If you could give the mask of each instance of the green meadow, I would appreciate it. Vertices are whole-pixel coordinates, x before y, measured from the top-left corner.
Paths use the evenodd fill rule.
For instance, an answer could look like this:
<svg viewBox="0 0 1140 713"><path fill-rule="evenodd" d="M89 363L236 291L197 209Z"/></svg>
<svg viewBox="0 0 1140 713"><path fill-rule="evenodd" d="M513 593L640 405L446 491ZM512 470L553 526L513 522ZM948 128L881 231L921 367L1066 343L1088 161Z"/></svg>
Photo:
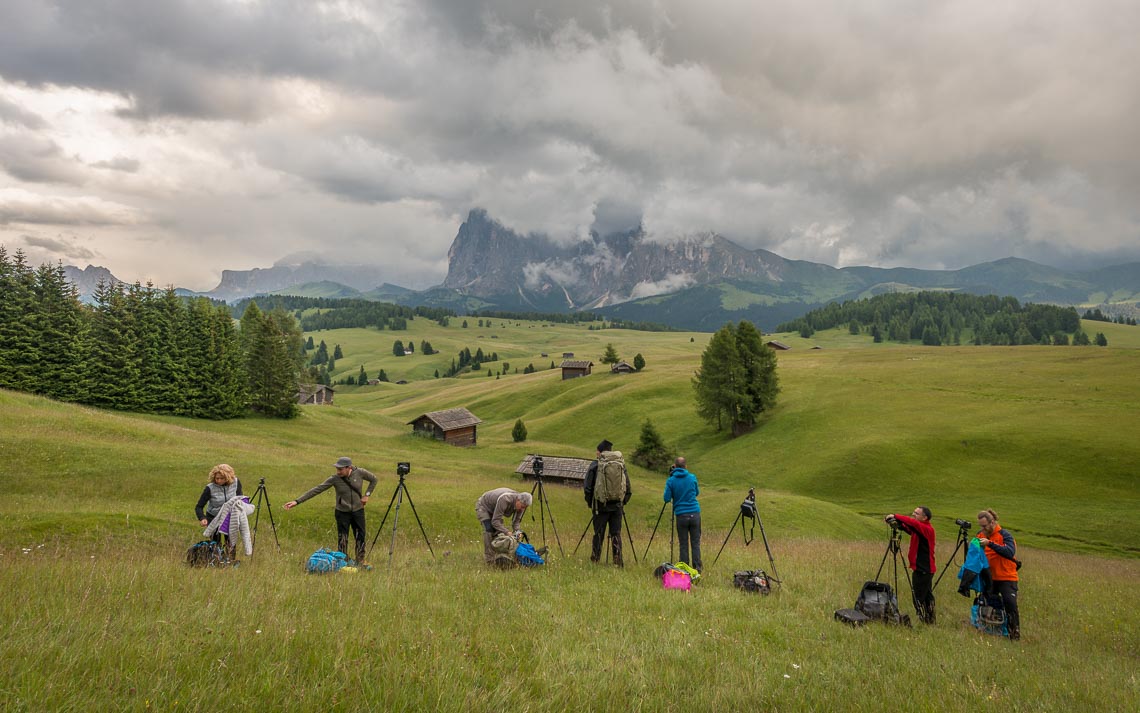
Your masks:
<svg viewBox="0 0 1140 713"><path fill-rule="evenodd" d="M0 710L740 710L855 710L999 707L1004 710L1134 710L1140 707L1140 533L1136 465L1140 460L1140 328L1085 322L1086 332L1104 331L1110 347L924 347L878 343L837 330L812 336L775 335L794 348L779 354L780 404L753 432L734 440L695 417L690 380L709 334L618 330L493 318L483 329L469 316L467 329L413 319L407 331L331 330L311 335L343 350L333 378L384 369L395 383L337 389L336 406L306 407L300 419L212 422L98 411L0 391L0 459L4 490L0 536ZM526 453L589 457L603 436L629 454L647 418L700 478L706 574L690 594L662 590L650 571L670 557L668 520L662 520L647 559L619 569L589 565L587 541L573 553L589 517L580 489L546 486L564 558L546 522L553 557L540 571L485 571L473 505L479 493L503 485L529 489L513 472ZM934 510L941 567L953 546L957 519L991 506L1021 545L1023 641L1015 643L978 634L964 625L970 600L957 595L953 570L939 586L937 626L846 628L831 619L877 571L888 538L882 516L923 504ZM190 570L180 558L200 534L192 510L212 464L233 464L249 495L264 477L276 531L261 507L256 555L232 570ZM381 478L368 512L374 572L306 576L302 563L315 548L336 544L329 493L285 513L281 505L327 477L342 454ZM783 586L769 598L744 595L730 586L733 570L771 567L760 539L746 547L738 526L715 567L712 563L749 487L756 487L760 514ZM411 435L408 422L425 412L461 406L483 419L475 448L460 449ZM640 559L661 511L662 475L633 467L628 523ZM646 370L621 377L596 367L593 376L564 382L548 367L566 352L596 362L611 341L626 361L641 352ZM413 463L407 486L435 551L430 555L405 500L390 560L391 521L377 529L395 487L397 461ZM477 374L438 380L462 347L500 355ZM521 417L530 432L526 443L512 443L511 426ZM394 340L416 343L416 355L394 357ZM536 507L523 527L540 540ZM442 354L419 354L424 339ZM903 611L913 610L903 582Z"/></svg>

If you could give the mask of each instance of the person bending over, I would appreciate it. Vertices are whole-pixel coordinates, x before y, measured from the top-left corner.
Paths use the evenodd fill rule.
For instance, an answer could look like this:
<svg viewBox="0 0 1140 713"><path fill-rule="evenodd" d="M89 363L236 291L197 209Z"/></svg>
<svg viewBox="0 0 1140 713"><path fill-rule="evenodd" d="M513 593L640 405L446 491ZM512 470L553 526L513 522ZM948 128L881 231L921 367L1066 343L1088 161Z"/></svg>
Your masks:
<svg viewBox="0 0 1140 713"><path fill-rule="evenodd" d="M492 542L496 534L513 535L517 539L520 534L520 526L524 512L532 503L532 494L523 492L517 492L512 489L504 487L485 492L477 500L475 506L476 515L482 526L485 564L494 564L496 552L492 549ZM512 517L512 527L508 530L504 523L504 519L509 513Z"/></svg>

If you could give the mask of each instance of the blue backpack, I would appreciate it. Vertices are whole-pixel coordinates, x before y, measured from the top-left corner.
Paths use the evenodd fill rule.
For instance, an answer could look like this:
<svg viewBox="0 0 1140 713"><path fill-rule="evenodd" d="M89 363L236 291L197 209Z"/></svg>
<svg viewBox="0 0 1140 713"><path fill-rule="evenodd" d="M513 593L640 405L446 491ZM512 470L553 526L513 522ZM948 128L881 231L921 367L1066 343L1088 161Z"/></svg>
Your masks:
<svg viewBox="0 0 1140 713"><path fill-rule="evenodd" d="M312 554L308 560L306 567L307 573L312 573L321 574L335 572L345 566L346 562L346 557L344 553L337 551L331 551L321 548Z"/></svg>
<svg viewBox="0 0 1140 713"><path fill-rule="evenodd" d="M531 544L525 542L518 544L515 555L520 565L530 567L539 566L544 564L544 560L537 552Z"/></svg>

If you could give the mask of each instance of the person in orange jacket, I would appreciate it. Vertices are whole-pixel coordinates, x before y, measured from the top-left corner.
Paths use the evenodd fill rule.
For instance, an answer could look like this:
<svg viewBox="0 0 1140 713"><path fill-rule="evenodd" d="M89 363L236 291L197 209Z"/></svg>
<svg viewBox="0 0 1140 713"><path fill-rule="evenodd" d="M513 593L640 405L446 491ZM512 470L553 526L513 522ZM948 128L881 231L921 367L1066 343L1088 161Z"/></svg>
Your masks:
<svg viewBox="0 0 1140 713"><path fill-rule="evenodd" d="M986 509L978 513L977 520L981 530L977 535L987 557L992 577L992 592L1000 596L1006 613L1010 640L1020 640L1020 623L1018 603L1018 570L1020 563L1016 558L1016 545L1012 533L998 525L998 517L992 509Z"/></svg>

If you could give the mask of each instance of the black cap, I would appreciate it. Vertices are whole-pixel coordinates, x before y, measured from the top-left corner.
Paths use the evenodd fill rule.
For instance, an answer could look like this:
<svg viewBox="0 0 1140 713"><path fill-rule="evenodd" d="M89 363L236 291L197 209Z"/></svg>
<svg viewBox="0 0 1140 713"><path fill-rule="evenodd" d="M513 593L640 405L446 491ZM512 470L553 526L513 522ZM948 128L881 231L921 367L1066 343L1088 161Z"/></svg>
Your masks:
<svg viewBox="0 0 1140 713"><path fill-rule="evenodd" d="M608 440L603 440L598 444L597 449L598 452L602 452L611 451L614 445Z"/></svg>

